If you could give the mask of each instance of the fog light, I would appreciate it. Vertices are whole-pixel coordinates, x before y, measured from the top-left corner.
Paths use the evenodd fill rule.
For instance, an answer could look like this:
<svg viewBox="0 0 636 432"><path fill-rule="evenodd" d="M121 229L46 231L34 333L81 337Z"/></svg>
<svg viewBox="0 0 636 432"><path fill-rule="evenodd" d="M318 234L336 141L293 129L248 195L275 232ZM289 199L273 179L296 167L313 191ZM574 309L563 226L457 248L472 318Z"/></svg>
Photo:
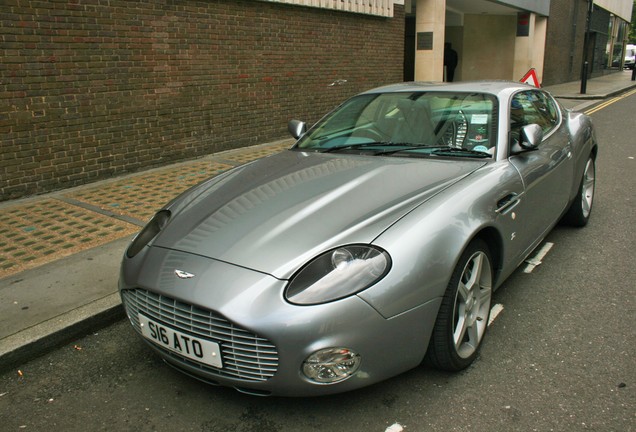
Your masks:
<svg viewBox="0 0 636 432"><path fill-rule="evenodd" d="M315 352L308 357L303 364L303 373L311 380L323 384L329 384L339 382L348 378L356 372L360 366L361 360L360 356L354 352L346 348L329 348Z"/></svg>

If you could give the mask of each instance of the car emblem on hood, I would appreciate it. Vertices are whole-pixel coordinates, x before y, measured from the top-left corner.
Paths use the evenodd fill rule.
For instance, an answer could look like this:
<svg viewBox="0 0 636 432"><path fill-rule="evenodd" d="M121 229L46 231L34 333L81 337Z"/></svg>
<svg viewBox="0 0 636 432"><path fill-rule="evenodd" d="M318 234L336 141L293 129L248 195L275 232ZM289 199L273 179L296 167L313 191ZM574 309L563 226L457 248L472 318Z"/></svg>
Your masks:
<svg viewBox="0 0 636 432"><path fill-rule="evenodd" d="M174 270L175 275L181 279L189 279L194 277L195 275L191 273L177 269Z"/></svg>

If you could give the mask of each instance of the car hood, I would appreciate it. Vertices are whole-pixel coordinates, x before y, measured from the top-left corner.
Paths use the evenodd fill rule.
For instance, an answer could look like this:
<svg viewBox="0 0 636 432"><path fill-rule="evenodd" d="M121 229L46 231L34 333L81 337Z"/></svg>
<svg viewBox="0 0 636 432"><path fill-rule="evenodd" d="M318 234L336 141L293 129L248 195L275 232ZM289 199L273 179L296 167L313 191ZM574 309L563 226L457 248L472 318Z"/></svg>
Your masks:
<svg viewBox="0 0 636 432"><path fill-rule="evenodd" d="M370 243L397 220L429 198L484 165L484 161L440 160L352 155L338 155L290 150L240 167L204 183L183 194L167 207L174 213L170 222L153 242L155 246L192 253L269 274L280 279L287 279L302 265L320 253L343 244Z"/></svg>

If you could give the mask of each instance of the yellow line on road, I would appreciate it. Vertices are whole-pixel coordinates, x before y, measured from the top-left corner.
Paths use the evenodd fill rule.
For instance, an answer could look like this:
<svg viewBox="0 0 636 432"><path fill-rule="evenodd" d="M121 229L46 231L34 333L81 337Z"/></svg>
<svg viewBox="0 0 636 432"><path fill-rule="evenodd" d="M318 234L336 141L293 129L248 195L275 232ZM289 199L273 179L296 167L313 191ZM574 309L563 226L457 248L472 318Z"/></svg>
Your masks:
<svg viewBox="0 0 636 432"><path fill-rule="evenodd" d="M599 111L616 102L625 98L633 95L636 94L636 89L622 95L615 97L604 102L587 111L585 111L585 114L590 115Z"/></svg>

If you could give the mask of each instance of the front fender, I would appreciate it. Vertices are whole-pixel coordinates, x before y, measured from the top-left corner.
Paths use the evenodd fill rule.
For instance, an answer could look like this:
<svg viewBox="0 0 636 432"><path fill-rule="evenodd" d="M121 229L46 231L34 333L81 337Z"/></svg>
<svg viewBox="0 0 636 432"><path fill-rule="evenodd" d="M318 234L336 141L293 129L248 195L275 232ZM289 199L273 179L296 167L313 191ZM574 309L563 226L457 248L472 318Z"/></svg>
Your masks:
<svg viewBox="0 0 636 432"><path fill-rule="evenodd" d="M517 171L506 162L492 163L462 180L413 210L378 237L373 243L385 249L391 256L392 268L383 280L358 295L387 318L397 315L417 306L443 296L453 271L463 251L473 238L484 231L497 234L504 242L488 242L494 245L499 243L502 249L492 254L500 257L499 270L517 266L515 258L523 246L504 240L514 238L513 231L518 228L509 213L501 214L497 212L497 204L502 197L512 194L523 196L523 185Z"/></svg>

